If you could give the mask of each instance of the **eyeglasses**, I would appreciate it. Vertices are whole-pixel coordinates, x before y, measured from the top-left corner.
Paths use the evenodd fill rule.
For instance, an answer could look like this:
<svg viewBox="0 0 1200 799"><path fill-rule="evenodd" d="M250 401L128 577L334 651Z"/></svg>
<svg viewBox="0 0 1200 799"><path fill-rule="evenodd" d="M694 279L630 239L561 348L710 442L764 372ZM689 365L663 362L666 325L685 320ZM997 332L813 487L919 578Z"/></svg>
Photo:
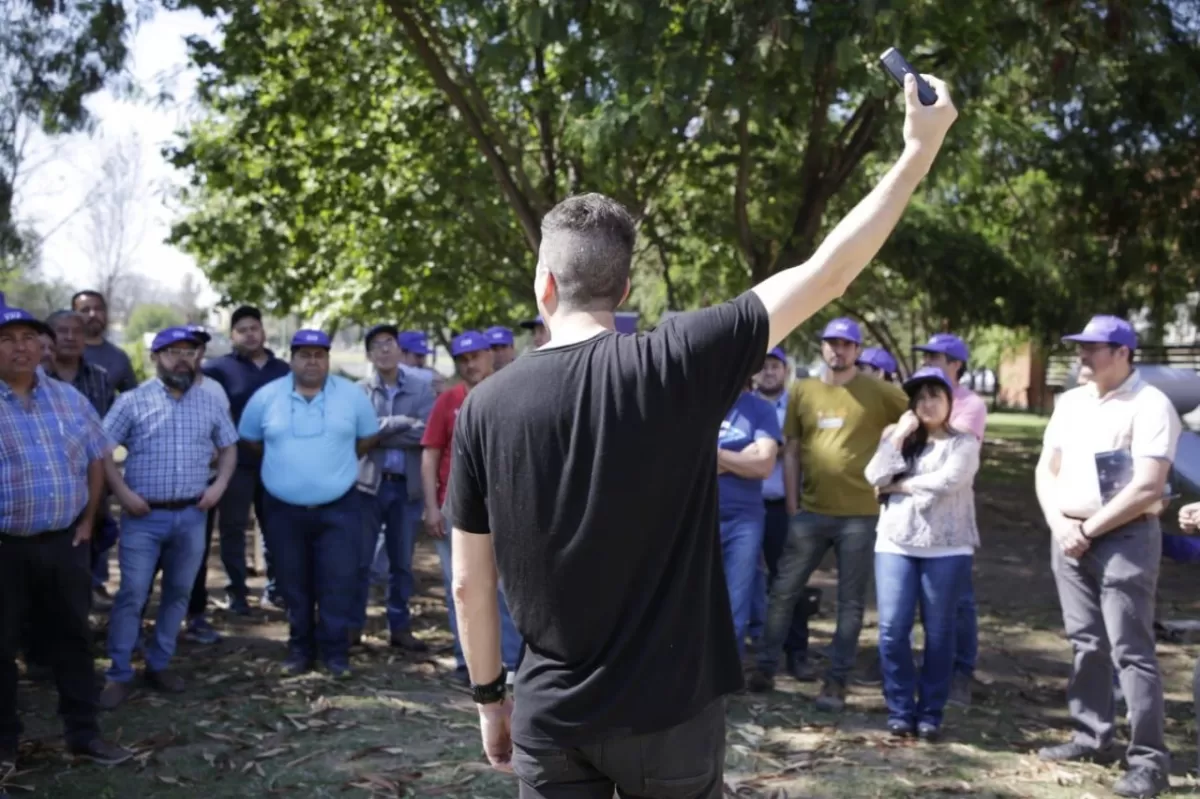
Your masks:
<svg viewBox="0 0 1200 799"><path fill-rule="evenodd" d="M394 339L388 337L384 337L374 340L369 348L369 352L378 353L388 352L397 348L397 344Z"/></svg>
<svg viewBox="0 0 1200 799"><path fill-rule="evenodd" d="M159 355L166 355L176 359L185 360L194 360L198 358L200 354L199 350L193 349L167 348L160 351Z"/></svg>

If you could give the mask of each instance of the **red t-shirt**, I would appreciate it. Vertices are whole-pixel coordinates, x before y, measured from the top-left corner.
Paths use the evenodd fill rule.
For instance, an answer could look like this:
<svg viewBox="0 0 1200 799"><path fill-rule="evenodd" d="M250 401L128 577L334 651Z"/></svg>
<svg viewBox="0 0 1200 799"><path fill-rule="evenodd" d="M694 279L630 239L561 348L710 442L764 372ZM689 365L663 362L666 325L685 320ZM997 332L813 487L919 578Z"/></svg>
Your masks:
<svg viewBox="0 0 1200 799"><path fill-rule="evenodd" d="M421 442L423 447L437 449L441 451L437 482L437 499L439 508L444 504L450 471L454 424L459 411L465 400L468 388L464 382L439 394L436 400L426 424L426 429Z"/></svg>

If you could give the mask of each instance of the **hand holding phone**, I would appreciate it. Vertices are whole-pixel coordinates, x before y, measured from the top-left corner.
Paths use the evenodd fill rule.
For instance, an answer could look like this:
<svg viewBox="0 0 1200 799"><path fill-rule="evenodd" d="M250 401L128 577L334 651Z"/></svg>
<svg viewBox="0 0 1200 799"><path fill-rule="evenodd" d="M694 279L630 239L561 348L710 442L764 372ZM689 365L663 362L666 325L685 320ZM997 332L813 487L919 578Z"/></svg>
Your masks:
<svg viewBox="0 0 1200 799"><path fill-rule="evenodd" d="M935 104L938 98L936 91L920 74L916 72L906 59L896 48L891 47L880 56L881 64L887 73L903 88L906 74L913 74L917 82L918 97L922 105L929 106Z"/></svg>

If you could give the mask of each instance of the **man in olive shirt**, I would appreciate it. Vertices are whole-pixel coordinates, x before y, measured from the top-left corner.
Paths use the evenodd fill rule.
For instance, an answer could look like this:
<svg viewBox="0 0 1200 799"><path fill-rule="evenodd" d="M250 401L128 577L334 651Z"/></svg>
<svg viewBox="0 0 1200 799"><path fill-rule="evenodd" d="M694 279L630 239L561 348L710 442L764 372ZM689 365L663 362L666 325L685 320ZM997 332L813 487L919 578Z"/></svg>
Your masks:
<svg viewBox="0 0 1200 799"><path fill-rule="evenodd" d="M885 428L899 420L909 401L900 387L860 374L856 364L862 348L861 332L854 321L842 318L831 321L822 334L822 357L827 367L822 377L800 380L791 388L785 422L786 451L784 463L787 510L792 517L788 540L771 591L763 644L758 657L758 670L748 682L753 691L771 690L781 648L790 626L791 612L811 576L831 547L837 557L837 616L833 655L817 705L818 709L836 712L844 707L846 683L854 661L872 567L878 501L863 472ZM797 502L797 474L802 475L803 491Z"/></svg>

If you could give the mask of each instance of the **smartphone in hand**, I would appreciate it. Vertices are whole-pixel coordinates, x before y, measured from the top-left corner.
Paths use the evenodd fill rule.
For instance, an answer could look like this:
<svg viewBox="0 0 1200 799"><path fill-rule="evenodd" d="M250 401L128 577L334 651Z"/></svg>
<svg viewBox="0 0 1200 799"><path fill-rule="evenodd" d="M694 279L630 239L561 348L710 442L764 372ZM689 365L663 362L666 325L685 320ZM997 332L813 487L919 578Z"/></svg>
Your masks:
<svg viewBox="0 0 1200 799"><path fill-rule="evenodd" d="M880 62L887 73L903 88L906 74L912 73L916 77L919 101L924 105L933 105L937 100L937 93L922 76L914 70L904 57L896 48L891 47L880 56Z"/></svg>

